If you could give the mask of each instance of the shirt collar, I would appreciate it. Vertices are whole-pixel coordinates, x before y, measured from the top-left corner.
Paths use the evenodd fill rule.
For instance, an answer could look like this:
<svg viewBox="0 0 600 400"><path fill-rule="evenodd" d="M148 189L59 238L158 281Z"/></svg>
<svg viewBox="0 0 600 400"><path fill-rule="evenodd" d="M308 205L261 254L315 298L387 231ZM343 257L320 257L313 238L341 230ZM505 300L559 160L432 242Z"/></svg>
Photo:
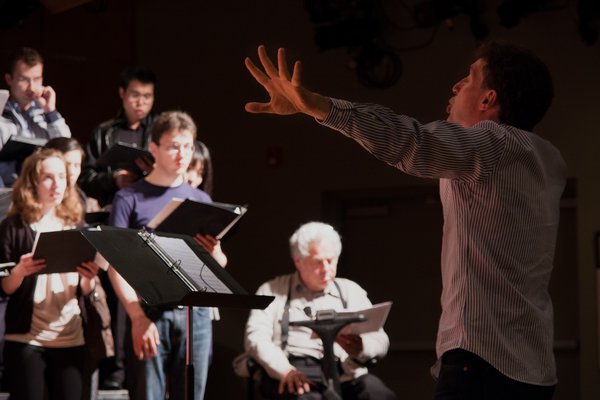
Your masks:
<svg viewBox="0 0 600 400"><path fill-rule="evenodd" d="M20 106L17 101L11 98L9 98L8 102L7 100L7 105L10 105L17 113L22 114L23 111L21 110ZM37 108L37 104L35 101L31 101L30 104L31 107L28 110L28 111Z"/></svg>
<svg viewBox="0 0 600 400"><path fill-rule="evenodd" d="M308 299L315 298L326 295L330 295L336 298L341 298L338 290L333 280L328 283L324 291L320 292L314 292L308 289L302 282L299 275L297 270L292 276L291 284L292 292L291 294L292 298L299 297L303 297Z"/></svg>

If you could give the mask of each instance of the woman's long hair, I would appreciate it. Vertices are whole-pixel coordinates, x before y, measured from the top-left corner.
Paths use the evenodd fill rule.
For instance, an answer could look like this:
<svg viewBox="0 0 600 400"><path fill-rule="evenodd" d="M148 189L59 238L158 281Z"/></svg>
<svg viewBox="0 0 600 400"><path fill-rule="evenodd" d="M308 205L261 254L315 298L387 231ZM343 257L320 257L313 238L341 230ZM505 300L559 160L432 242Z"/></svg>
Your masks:
<svg viewBox="0 0 600 400"><path fill-rule="evenodd" d="M55 157L61 160L65 165L65 172L67 171L66 167L66 163L61 152L54 149L39 149L25 160L20 175L13 186L12 199L12 205L10 210L8 216L19 214L24 221L29 224L39 221L42 217L42 206L39 201L37 191L37 185L40 175L43 161L49 158ZM77 226L83 220L83 208L76 189L70 185L68 173L66 173L67 185L61 204L57 205L55 210L56 216L63 220L64 225Z"/></svg>

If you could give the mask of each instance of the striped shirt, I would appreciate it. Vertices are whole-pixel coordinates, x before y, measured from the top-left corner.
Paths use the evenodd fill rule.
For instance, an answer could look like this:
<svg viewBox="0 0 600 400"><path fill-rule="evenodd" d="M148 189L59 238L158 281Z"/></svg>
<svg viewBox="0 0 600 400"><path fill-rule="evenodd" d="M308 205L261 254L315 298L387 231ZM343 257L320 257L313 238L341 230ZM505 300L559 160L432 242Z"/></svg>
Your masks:
<svg viewBox="0 0 600 400"><path fill-rule="evenodd" d="M534 134L492 121L483 121L468 129L447 121L437 121L425 124L381 106L332 100L332 109L323 124L339 131L353 139L377 158L410 175L439 179L444 220L441 265L443 288L441 298L442 312L439 323L436 347L438 359L446 351L459 348L475 353L509 378L530 384L552 385L557 382L553 346L553 310L548 288L553 262L559 219L560 198L566 181L567 170L559 151L550 143Z"/></svg>

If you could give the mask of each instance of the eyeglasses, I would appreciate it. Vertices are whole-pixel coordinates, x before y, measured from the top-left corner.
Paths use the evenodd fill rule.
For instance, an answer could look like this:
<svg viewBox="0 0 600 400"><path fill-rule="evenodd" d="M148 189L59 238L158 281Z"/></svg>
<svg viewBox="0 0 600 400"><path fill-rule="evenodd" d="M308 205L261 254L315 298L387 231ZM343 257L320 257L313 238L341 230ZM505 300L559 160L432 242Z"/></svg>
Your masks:
<svg viewBox="0 0 600 400"><path fill-rule="evenodd" d="M168 153L192 153L195 149L194 145L189 143L185 144L173 143L170 143L166 144L159 145L164 147Z"/></svg>
<svg viewBox="0 0 600 400"><path fill-rule="evenodd" d="M153 94L149 93L144 94L137 92L133 91L135 92L127 92L127 97L132 100L134 101L141 100L145 102L149 102L153 100L154 96Z"/></svg>

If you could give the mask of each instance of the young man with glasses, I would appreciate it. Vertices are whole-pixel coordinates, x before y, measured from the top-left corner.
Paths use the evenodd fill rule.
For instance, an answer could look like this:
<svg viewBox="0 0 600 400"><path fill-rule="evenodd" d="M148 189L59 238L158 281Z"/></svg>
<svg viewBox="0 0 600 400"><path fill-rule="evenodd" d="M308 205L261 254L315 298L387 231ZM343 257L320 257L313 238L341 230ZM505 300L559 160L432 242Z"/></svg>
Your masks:
<svg viewBox="0 0 600 400"><path fill-rule="evenodd" d="M168 391L169 399L184 399L185 360L186 310L182 308L160 309L142 306L134 290L114 269L108 268L111 282L130 319L131 340L126 340L127 368L127 388L131 399L164 399ZM155 168L145 177L135 182L115 195L109 222L113 226L136 229L146 227L152 218L174 197L208 202L212 199L204 192L187 184L183 176L193 156L196 136L196 127L191 117L184 112L164 112L156 118L151 129L151 140L149 149L155 160ZM202 399L206 383L212 331L209 309L195 307L194 312L194 347L195 399ZM224 267L228 260L220 248L220 241L211 236L198 235L194 238Z"/></svg>

